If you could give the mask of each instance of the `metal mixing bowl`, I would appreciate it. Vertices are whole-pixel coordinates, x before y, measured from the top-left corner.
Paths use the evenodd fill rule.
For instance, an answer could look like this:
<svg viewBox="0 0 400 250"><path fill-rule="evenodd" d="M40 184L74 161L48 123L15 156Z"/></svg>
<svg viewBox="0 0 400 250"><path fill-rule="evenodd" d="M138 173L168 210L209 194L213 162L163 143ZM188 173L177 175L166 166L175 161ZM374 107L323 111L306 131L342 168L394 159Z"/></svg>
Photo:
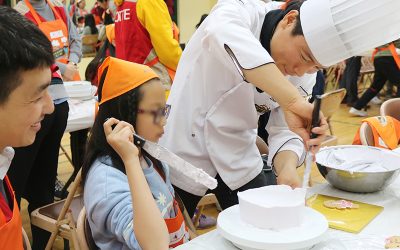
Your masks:
<svg viewBox="0 0 400 250"><path fill-rule="evenodd" d="M346 191L360 193L367 193L381 190L388 186L398 175L400 172L400 155L388 150L372 147L360 145L344 145L342 146L335 146L322 148L316 155L316 161L319 171L330 184L339 189ZM375 171L377 170L372 171L367 168L359 171L352 171L344 169L338 165L337 166L333 166L326 160L331 153L339 150L346 150L345 154L349 158L344 160L350 161L370 159L373 159L380 163L387 170Z"/></svg>

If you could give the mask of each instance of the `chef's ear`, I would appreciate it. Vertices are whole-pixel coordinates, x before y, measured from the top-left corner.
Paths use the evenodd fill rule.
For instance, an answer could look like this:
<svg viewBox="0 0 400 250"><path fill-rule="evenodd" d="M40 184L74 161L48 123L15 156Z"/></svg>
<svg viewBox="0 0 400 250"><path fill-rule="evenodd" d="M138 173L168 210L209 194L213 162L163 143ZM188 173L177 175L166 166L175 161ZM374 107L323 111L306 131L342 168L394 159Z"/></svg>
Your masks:
<svg viewBox="0 0 400 250"><path fill-rule="evenodd" d="M285 15L282 21L283 21L283 28L293 27L296 24L297 20L296 20L299 13L297 10L291 10Z"/></svg>

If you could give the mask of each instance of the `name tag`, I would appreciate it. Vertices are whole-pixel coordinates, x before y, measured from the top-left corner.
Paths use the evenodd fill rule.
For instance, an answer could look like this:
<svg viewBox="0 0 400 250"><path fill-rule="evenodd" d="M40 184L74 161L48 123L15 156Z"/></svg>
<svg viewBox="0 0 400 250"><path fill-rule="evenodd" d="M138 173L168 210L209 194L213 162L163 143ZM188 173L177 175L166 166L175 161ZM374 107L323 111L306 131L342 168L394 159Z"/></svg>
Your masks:
<svg viewBox="0 0 400 250"><path fill-rule="evenodd" d="M59 41L58 40L54 40L51 42L53 47L57 47L57 48L61 47Z"/></svg>
<svg viewBox="0 0 400 250"><path fill-rule="evenodd" d="M52 39L56 39L64 36L63 33L63 31L61 30L57 30L59 31L50 32L50 38Z"/></svg>
<svg viewBox="0 0 400 250"><path fill-rule="evenodd" d="M53 55L55 59L59 58L65 55L65 52L63 48L53 51Z"/></svg>

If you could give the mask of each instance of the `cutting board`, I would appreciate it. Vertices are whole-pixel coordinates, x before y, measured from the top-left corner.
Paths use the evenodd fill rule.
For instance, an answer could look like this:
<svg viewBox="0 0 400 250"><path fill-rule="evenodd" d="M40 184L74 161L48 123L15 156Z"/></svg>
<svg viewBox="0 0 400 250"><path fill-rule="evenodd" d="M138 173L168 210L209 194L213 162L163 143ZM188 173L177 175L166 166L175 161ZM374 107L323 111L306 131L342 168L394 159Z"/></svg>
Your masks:
<svg viewBox="0 0 400 250"><path fill-rule="evenodd" d="M346 199L338 197L329 196L318 194L316 194L308 198L306 202L308 206L316 210L324 215L328 221L329 227L335 229L341 230L352 233L358 233L375 218L378 214L382 212L384 208L381 206L374 205L356 201ZM329 208L324 205L324 201L331 200L343 200L343 199L354 203L359 205L359 208L355 208L349 209L350 208L343 209Z"/></svg>

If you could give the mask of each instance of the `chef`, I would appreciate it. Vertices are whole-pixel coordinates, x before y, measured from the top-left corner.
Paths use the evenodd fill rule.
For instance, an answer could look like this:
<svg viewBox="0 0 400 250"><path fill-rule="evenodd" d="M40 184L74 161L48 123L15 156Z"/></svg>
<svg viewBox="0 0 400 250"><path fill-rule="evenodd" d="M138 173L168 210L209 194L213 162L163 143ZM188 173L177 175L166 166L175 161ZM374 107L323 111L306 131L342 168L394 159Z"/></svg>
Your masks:
<svg viewBox="0 0 400 250"><path fill-rule="evenodd" d="M291 1L283 5L276 2L265 3L258 0L219 0L209 15L196 31L187 45L179 63L176 75L167 104L169 109L165 133L161 140L162 144L197 167L202 169L218 180L218 187L213 190L208 190L171 171L171 179L190 214L192 214L199 200L208 192L214 193L223 209L238 203L237 192L271 184L262 169L264 164L255 143L258 117L260 111L272 110L269 130L273 132L269 141L270 150L269 161L274 167L279 181L280 175L294 175L295 171L281 169L282 164L275 164L279 160L283 162L295 159L293 169L302 162L304 155L304 141L307 146L319 146L327 129L326 120L322 117L320 125L312 130L319 137L310 140L307 129L311 117L312 107L301 95L302 85L313 79L313 74L323 67L329 66L374 47L397 39L400 35L400 16L395 13L400 7L400 0L375 0L343 1L325 0ZM278 184L288 184L289 180L283 180ZM294 85L290 81L300 83Z"/></svg>

